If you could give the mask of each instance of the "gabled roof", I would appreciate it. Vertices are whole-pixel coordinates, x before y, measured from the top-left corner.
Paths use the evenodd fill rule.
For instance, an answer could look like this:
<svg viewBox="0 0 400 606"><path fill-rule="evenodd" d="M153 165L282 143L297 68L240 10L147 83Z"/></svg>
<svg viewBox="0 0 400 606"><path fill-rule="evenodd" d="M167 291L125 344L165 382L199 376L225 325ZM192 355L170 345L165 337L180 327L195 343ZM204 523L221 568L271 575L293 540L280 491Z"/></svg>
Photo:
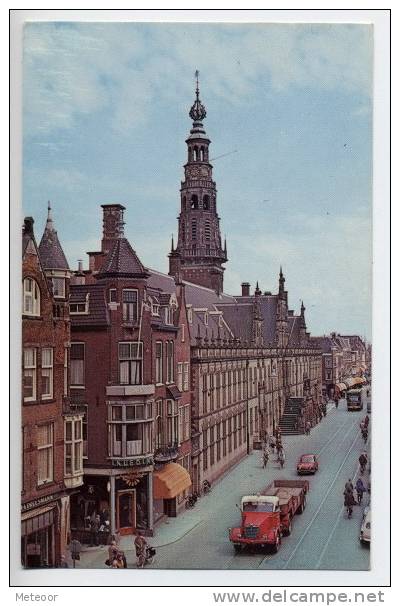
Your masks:
<svg viewBox="0 0 400 606"><path fill-rule="evenodd" d="M121 275L129 277L148 277L148 271L143 265L135 252L126 238L119 238L116 241L114 246L106 258L98 274L99 277L107 275Z"/></svg>
<svg viewBox="0 0 400 606"><path fill-rule="evenodd" d="M69 270L68 263L58 238L57 231L55 230L53 220L51 214L50 202L48 208L48 215L45 228L38 250L42 266L45 269L50 269Z"/></svg>
<svg viewBox="0 0 400 606"><path fill-rule="evenodd" d="M239 337L243 341L251 342L253 337L254 296L242 296L235 299L233 303L222 301L215 306L223 312L224 317L234 333L235 337ZM264 345L270 345L274 343L276 335L276 318L278 295L259 295L257 298L259 309L262 319L262 333Z"/></svg>

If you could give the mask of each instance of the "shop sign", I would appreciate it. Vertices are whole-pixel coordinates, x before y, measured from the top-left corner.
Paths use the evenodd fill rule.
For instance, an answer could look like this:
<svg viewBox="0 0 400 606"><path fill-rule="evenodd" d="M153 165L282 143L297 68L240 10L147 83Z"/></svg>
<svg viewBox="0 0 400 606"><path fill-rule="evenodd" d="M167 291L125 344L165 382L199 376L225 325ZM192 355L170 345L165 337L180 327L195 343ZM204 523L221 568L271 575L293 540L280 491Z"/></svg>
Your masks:
<svg viewBox="0 0 400 606"><path fill-rule="evenodd" d="M56 495L50 494L52 495L47 495L39 498L33 501L25 503L21 505L21 511L23 512L28 511L35 508L36 507L46 504L53 501L55 498L56 500Z"/></svg>
<svg viewBox="0 0 400 606"><path fill-rule="evenodd" d="M129 467L141 465L149 465L153 464L153 456L148 456L146 457L142 457L131 459L111 459L112 467Z"/></svg>

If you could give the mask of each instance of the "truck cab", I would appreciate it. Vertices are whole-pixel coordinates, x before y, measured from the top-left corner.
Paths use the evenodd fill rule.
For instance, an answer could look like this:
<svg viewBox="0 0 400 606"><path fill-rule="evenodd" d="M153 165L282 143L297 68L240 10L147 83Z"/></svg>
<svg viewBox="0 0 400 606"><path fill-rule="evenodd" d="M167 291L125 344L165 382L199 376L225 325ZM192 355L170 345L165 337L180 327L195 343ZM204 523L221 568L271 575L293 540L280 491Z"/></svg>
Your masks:
<svg viewBox="0 0 400 606"><path fill-rule="evenodd" d="M229 537L236 551L240 551L245 545L259 545L263 547L271 544L276 552L279 549L281 541L281 527L279 498L275 496L263 495L247 495L242 497L241 502L241 526L239 527L230 529Z"/></svg>

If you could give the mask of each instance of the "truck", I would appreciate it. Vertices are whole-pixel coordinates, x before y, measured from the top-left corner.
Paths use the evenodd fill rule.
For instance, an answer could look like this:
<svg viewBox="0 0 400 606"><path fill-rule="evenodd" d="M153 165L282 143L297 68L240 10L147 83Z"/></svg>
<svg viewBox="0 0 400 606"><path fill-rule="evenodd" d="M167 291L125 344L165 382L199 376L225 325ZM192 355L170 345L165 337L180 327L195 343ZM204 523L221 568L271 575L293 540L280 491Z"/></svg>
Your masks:
<svg viewBox="0 0 400 606"><path fill-rule="evenodd" d="M364 394L362 388L349 389L346 395L347 403L347 407L348 411L358 411L363 409L363 402Z"/></svg>
<svg viewBox="0 0 400 606"><path fill-rule="evenodd" d="M247 546L258 546L262 548L271 549L274 553L278 552L281 545L282 537L290 535L292 531L292 521L295 515L303 512L306 505L306 495L309 489L309 482L305 480L291 480L280 479L272 481L261 493L242 496L240 509L241 513L241 526L229 529L229 539L233 545L235 551L239 552Z"/></svg>

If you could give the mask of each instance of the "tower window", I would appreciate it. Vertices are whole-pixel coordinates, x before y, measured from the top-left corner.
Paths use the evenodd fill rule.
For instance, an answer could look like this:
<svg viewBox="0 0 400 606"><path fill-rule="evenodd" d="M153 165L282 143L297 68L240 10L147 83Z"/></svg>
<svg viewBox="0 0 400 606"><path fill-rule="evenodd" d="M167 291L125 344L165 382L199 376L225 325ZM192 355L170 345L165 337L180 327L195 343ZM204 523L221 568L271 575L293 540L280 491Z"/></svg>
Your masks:
<svg viewBox="0 0 400 606"><path fill-rule="evenodd" d="M201 147L200 152L200 160L203 161L204 161L204 147Z"/></svg>
<svg viewBox="0 0 400 606"><path fill-rule="evenodd" d="M182 204L183 210L186 210L186 196L183 196L182 200Z"/></svg>
<svg viewBox="0 0 400 606"><path fill-rule="evenodd" d="M203 200L203 209L205 210L209 210L210 208L210 199L209 195L204 195Z"/></svg>
<svg viewBox="0 0 400 606"><path fill-rule="evenodd" d="M194 149L194 160L197 161L199 160L199 150L197 146L195 146Z"/></svg>
<svg viewBox="0 0 400 606"><path fill-rule="evenodd" d="M207 221L205 223L205 238L208 242L211 238L211 228L210 223L211 222Z"/></svg>
<svg viewBox="0 0 400 606"><path fill-rule="evenodd" d="M191 208L194 209L198 209L198 196L195 194L194 193L191 197Z"/></svg>
<svg viewBox="0 0 400 606"><path fill-rule="evenodd" d="M193 219L192 222L192 239L196 239L197 233L197 224L195 219Z"/></svg>

